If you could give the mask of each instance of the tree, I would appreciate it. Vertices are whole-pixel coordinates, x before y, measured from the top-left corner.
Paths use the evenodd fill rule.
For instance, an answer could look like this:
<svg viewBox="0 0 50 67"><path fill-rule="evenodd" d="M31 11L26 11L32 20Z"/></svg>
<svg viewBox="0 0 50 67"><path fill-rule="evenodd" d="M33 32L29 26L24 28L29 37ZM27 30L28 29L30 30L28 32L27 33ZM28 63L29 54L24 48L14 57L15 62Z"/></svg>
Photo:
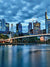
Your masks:
<svg viewBox="0 0 50 67"><path fill-rule="evenodd" d="M8 39L9 37L7 35L1 34L0 35L0 39Z"/></svg>

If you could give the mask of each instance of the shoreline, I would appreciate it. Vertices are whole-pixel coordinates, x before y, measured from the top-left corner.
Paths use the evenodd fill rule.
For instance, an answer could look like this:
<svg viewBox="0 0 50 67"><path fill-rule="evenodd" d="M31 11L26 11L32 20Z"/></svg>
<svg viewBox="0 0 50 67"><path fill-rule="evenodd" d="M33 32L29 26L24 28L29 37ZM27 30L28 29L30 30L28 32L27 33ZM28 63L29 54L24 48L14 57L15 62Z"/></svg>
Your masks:
<svg viewBox="0 0 50 67"><path fill-rule="evenodd" d="M44 44L50 44L50 43L0 43L0 47L2 44L3 46L6 45L34 45L37 44L35 45L41 44L39 45Z"/></svg>

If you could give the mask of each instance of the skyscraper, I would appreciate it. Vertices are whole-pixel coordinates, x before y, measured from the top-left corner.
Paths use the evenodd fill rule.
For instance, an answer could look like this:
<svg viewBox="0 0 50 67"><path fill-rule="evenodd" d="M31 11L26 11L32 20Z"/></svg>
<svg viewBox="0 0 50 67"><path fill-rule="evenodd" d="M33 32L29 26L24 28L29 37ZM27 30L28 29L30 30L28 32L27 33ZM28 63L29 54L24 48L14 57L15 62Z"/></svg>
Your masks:
<svg viewBox="0 0 50 67"><path fill-rule="evenodd" d="M40 23L36 21L36 23L33 23L33 34L39 34L40 32Z"/></svg>
<svg viewBox="0 0 50 67"><path fill-rule="evenodd" d="M11 24L11 32L15 32L13 30L13 24Z"/></svg>
<svg viewBox="0 0 50 67"><path fill-rule="evenodd" d="M21 34L22 32L22 25L23 24L20 23L16 24L16 30L17 34Z"/></svg>
<svg viewBox="0 0 50 67"><path fill-rule="evenodd" d="M5 23L7 33L8 31L9 33L9 23Z"/></svg>
<svg viewBox="0 0 50 67"><path fill-rule="evenodd" d="M0 19L0 31L2 31L2 24Z"/></svg>
<svg viewBox="0 0 50 67"><path fill-rule="evenodd" d="M32 24L33 23L29 22L28 29L28 33L30 33L30 31L32 28Z"/></svg>
<svg viewBox="0 0 50 67"><path fill-rule="evenodd" d="M5 19L2 19L2 25L1 23L2 27L2 31L5 31L6 29L5 23Z"/></svg>
<svg viewBox="0 0 50 67"><path fill-rule="evenodd" d="M47 14L47 10L45 13L45 23L46 33L50 33L50 19L48 19Z"/></svg>

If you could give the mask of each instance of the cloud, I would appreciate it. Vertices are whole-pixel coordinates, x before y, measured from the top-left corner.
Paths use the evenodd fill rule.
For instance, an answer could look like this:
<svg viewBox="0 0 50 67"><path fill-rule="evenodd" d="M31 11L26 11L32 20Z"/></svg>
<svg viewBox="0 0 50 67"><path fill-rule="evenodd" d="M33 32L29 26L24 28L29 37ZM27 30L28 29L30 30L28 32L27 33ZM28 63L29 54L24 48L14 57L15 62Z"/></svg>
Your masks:
<svg viewBox="0 0 50 67"><path fill-rule="evenodd" d="M43 24L44 22L45 24L45 21L42 23L42 20L46 19L45 18L45 12L47 8L49 18L50 16L50 1L46 0L37 0L39 1L35 0L0 0L0 19L5 18L6 21L12 23L13 22L17 23L15 22L23 22L24 24L25 20L27 22L31 21L31 22L33 21L29 19L34 19L32 20L37 19L39 21ZM44 24L43 27L44 29Z"/></svg>

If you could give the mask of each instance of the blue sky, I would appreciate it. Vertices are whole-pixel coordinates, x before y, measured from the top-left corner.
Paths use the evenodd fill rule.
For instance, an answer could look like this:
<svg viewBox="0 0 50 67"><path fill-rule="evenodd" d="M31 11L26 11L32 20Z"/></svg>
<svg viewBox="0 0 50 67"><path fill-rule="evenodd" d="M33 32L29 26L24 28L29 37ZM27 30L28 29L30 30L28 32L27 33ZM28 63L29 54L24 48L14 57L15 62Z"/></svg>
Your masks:
<svg viewBox="0 0 50 67"><path fill-rule="evenodd" d="M11 23L9 24L13 23L14 25L14 31L15 29L15 24L19 22L22 22L23 28L23 32L25 29L26 33L28 31L26 30L29 22L32 22L38 20L41 24L41 29L44 29L45 27L45 12L47 8L48 16L49 18L50 16L50 0L0 0L0 19L5 18L6 22Z"/></svg>

